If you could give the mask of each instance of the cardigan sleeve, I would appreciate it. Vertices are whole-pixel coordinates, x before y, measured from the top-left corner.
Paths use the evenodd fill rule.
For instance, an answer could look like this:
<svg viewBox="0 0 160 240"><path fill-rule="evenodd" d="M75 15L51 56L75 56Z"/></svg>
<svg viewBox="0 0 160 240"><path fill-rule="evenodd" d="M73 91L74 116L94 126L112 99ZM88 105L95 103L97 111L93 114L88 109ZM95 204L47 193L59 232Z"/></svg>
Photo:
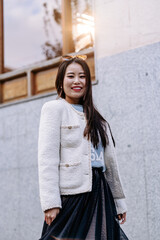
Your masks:
<svg viewBox="0 0 160 240"><path fill-rule="evenodd" d="M59 183L59 166L60 158L59 154L60 150L60 113L58 101L52 100L53 101L46 102L43 106L41 112L39 128L38 149L38 164L39 182L39 186L40 198L41 206L43 211L53 208L61 208L61 203Z"/></svg>
<svg viewBox="0 0 160 240"><path fill-rule="evenodd" d="M127 206L125 200L125 195L124 195L122 183L120 175L119 170L117 159L115 144L109 124L107 124L107 133L109 141L109 145L106 146L105 152L105 156L106 168L107 168L106 173L106 178L112 193L114 200L117 212L117 214L123 213L127 211Z"/></svg>
<svg viewBox="0 0 160 240"><path fill-rule="evenodd" d="M114 199L115 205L116 206L117 214L122 214L126 212L127 212L127 207L125 199Z"/></svg>

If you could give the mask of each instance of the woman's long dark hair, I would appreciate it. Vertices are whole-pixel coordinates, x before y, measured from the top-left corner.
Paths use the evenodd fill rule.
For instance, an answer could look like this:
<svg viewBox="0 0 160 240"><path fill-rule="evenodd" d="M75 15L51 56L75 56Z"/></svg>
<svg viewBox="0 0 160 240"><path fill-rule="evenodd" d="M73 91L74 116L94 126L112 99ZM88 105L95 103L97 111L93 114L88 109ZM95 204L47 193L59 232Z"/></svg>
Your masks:
<svg viewBox="0 0 160 240"><path fill-rule="evenodd" d="M93 103L92 96L92 88L90 71L88 66L86 62L83 60L79 58L75 57L68 60L68 59L62 62L59 66L57 75L56 80L56 86L57 92L60 97L65 99L65 93L63 89L63 82L66 70L68 66L72 63L77 63L81 65L85 73L86 79L86 90L84 95L80 100L80 104L84 105L83 106L84 112L86 116L87 122L86 126L84 130L84 136L87 136L88 140L90 138L92 143L94 147L98 147L99 140L99 136L100 136L102 144L104 148L109 144L109 140L106 131L106 122L107 122L101 115L95 107ZM115 146L115 144L114 140L112 135L112 137L113 142Z"/></svg>

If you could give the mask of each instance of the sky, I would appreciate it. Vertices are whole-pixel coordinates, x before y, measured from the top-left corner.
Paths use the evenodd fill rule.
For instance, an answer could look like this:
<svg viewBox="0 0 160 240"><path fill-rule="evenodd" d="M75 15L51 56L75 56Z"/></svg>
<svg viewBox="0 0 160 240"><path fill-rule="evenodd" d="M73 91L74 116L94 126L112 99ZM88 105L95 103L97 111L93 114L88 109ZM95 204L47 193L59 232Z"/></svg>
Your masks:
<svg viewBox="0 0 160 240"><path fill-rule="evenodd" d="M45 0L4 0L4 28L5 50L4 48L5 54L5 67L8 67L14 69L32 64L40 61L45 60L45 57L42 53L42 45L48 40L53 44L57 39L61 42L61 30L59 26L52 20L50 28L54 29L50 32L49 36L45 35L44 24L43 20L44 14L44 9L43 4ZM49 12L50 17L52 13L53 6L58 6L58 1L54 0L46 0L48 4Z"/></svg>

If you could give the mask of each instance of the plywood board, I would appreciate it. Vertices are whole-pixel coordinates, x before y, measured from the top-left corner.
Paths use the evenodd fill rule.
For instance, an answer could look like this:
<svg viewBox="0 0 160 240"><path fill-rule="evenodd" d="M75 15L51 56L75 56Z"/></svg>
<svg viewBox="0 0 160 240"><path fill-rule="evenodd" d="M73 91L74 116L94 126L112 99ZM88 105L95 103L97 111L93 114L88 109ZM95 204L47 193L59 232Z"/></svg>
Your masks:
<svg viewBox="0 0 160 240"><path fill-rule="evenodd" d="M2 84L2 101L5 102L15 99L24 98L22 97L27 97L27 77L22 77L12 80L7 81Z"/></svg>
<svg viewBox="0 0 160 240"><path fill-rule="evenodd" d="M55 83L57 71L57 68L51 68L53 69L45 70L40 72L34 73L33 81L36 83L34 83L35 91L34 89L34 94L36 94L50 90L54 90L55 88Z"/></svg>

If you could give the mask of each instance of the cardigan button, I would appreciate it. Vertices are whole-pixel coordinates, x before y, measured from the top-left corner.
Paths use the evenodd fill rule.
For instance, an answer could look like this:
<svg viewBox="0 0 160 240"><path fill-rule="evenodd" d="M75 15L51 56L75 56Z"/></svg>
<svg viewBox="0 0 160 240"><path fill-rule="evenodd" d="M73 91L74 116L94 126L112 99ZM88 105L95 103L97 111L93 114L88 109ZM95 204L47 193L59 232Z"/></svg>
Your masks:
<svg viewBox="0 0 160 240"><path fill-rule="evenodd" d="M68 129L72 129L72 126L68 126Z"/></svg>
<svg viewBox="0 0 160 240"><path fill-rule="evenodd" d="M69 164L65 164L66 167L69 167Z"/></svg>

